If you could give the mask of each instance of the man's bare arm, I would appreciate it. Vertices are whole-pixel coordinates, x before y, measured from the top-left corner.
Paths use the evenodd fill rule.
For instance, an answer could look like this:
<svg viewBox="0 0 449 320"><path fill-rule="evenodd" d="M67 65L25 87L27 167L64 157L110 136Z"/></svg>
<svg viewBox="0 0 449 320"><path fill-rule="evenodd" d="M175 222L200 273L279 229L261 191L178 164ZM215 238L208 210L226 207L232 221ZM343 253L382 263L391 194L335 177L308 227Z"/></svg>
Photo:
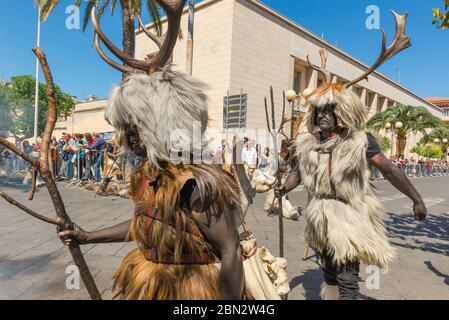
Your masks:
<svg viewBox="0 0 449 320"><path fill-rule="evenodd" d="M72 238L80 244L103 243L107 243L122 242L131 241L127 237L130 227L132 220L129 220L112 227L94 231L91 232L85 231L80 227L76 224L74 230L65 230L58 232L58 236L65 245L70 245Z"/></svg>
<svg viewBox="0 0 449 320"><path fill-rule="evenodd" d="M244 277L243 276L243 264L241 259L240 244L237 228L231 218L222 213L212 215L209 223L207 216L204 212L198 212L200 205L194 207L194 216L201 230L205 237L214 247L220 251L221 255L220 280L220 291L221 299L228 300L239 300L242 298Z"/></svg>
<svg viewBox="0 0 449 320"><path fill-rule="evenodd" d="M279 188L275 188L274 191L276 197L279 198L286 194L297 187L301 182L301 178L300 174L298 170L293 170L288 176L284 184Z"/></svg>
<svg viewBox="0 0 449 320"><path fill-rule="evenodd" d="M407 196L413 201L413 208L416 221L417 220L424 220L427 214L427 210L421 196L418 192L414 187L411 182L408 178L398 167L394 165L387 159L383 153L379 153L369 159L369 163L378 169L382 174L394 187Z"/></svg>

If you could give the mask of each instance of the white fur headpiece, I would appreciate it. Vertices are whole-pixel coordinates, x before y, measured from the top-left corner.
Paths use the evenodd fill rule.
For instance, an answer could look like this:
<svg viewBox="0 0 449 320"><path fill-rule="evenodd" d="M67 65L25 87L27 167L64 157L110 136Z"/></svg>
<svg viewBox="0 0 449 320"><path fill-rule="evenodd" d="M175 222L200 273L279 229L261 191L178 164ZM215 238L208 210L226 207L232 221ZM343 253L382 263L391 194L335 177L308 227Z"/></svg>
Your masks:
<svg viewBox="0 0 449 320"><path fill-rule="evenodd" d="M357 131L361 129L366 120L365 115L365 108L359 97L352 91L339 84L331 84L327 83L317 89L307 97L305 121L309 132L315 132L314 117L316 108L325 106L327 104L335 104L336 106L334 110L337 120L339 126L347 130L348 134Z"/></svg>
<svg viewBox="0 0 449 320"><path fill-rule="evenodd" d="M203 134L206 129L208 121L207 96L203 93L207 86L200 81L188 75L166 69L149 75L139 74L130 75L121 85L113 89L105 114L106 119L111 123L122 136L122 144L126 149L127 143L124 133L129 126L136 125L139 131L140 140L146 146L148 159L152 165L159 168L160 161L170 161L171 152L175 150L179 151L181 144L184 152L188 147L191 153L204 147L202 140L193 137L199 133Z"/></svg>

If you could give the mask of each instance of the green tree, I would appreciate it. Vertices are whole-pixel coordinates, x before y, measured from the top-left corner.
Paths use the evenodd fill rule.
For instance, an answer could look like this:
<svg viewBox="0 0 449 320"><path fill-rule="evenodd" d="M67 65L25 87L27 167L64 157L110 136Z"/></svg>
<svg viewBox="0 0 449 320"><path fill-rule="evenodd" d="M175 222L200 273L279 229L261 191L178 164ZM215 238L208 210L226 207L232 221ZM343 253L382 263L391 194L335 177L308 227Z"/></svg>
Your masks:
<svg viewBox="0 0 449 320"><path fill-rule="evenodd" d="M159 6L155 0L89 0L85 1L81 0L75 0L75 5L79 7L84 3L88 3L86 5L83 23L83 31L85 30L90 20L91 9L96 6L98 19L102 17L108 7L109 7L113 16L118 2L121 6L122 24L122 39L123 51L133 57L135 54L135 29L136 23L135 18L137 13L141 14L144 3L151 18L154 23L153 26L157 35L161 35L161 27L160 10ZM54 8L59 2L59 0L39 0L42 10L42 20L45 21Z"/></svg>
<svg viewBox="0 0 449 320"><path fill-rule="evenodd" d="M443 0L444 2L444 10L440 8L434 8L433 11L433 16L434 18L432 24L437 26L435 27L440 28L444 30L448 28L449 28L449 0Z"/></svg>
<svg viewBox="0 0 449 320"><path fill-rule="evenodd" d="M388 109L383 112L376 113L367 123L367 128L374 130L378 132L383 129L393 130L396 134L396 144L397 156L404 156L407 139L407 135L412 132L416 133L419 132L424 136L428 136L426 130L436 128L442 125L442 123L440 119L434 116L424 107L407 106L398 104L387 108Z"/></svg>
<svg viewBox="0 0 449 320"><path fill-rule="evenodd" d="M382 152L385 152L391 149L391 139L390 139L386 137L382 137L379 141L379 145Z"/></svg>
<svg viewBox="0 0 449 320"><path fill-rule="evenodd" d="M375 132L372 133L378 143L381 151L384 152L385 152L391 149L391 139L390 139L387 137L383 137L379 134Z"/></svg>
<svg viewBox="0 0 449 320"><path fill-rule="evenodd" d="M449 146L449 127L447 126L441 126L437 128L436 128L426 136L422 138L419 142L421 144L434 143L440 146L443 153L445 153Z"/></svg>
<svg viewBox="0 0 449 320"><path fill-rule="evenodd" d="M12 127L12 111L10 107L10 96L8 88L6 83L0 83L0 131L10 131Z"/></svg>
<svg viewBox="0 0 449 320"><path fill-rule="evenodd" d="M11 131L17 134L29 135L33 133L34 121L34 109L35 87L35 78L30 75L11 77L11 81L5 87L8 89L6 91L8 108L12 117L12 122ZM59 86L55 85L55 92L56 102L59 114L66 116L70 114L75 104L74 100L70 94L63 92ZM46 112L48 108L47 101L47 97L45 84L39 83L39 102L38 125L38 135L42 132L45 126L46 118Z"/></svg>
<svg viewBox="0 0 449 320"><path fill-rule="evenodd" d="M436 159L440 159L444 157L444 153L443 152L439 146L433 143L429 143L427 144L419 144L411 149L410 151L414 153L416 153L420 156L428 158Z"/></svg>

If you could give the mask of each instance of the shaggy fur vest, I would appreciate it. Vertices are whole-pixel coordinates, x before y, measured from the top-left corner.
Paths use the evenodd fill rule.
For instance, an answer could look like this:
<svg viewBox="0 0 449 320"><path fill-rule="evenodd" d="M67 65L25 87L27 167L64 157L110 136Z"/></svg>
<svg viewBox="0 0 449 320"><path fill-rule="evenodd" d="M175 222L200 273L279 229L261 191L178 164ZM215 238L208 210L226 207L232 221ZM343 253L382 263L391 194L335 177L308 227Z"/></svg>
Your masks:
<svg viewBox="0 0 449 320"><path fill-rule="evenodd" d="M304 214L307 222L305 235L306 241L319 251L325 251L333 257L333 262L338 265L353 261L361 261L369 265L375 265L382 269L387 269L389 264L395 257L395 253L388 241L383 220L384 211L383 207L377 198L370 183L370 172L366 154L368 142L366 132L358 131L345 138L340 137L320 143L318 138L309 132L298 135L296 143L296 150L299 162L299 169L305 188L308 193L308 204Z"/></svg>
<svg viewBox="0 0 449 320"><path fill-rule="evenodd" d="M219 210L225 214L232 214L228 203L232 200L237 202L238 194L232 191L236 186L231 176L226 173L216 166L172 165L162 171L154 168L147 161L135 171L131 178L130 189L129 193L136 204L136 211L131 225L129 237L136 242L139 248L131 251L124 259L114 276L114 289L121 298L133 300L139 299L150 300L202 300L219 299L219 261L209 261L182 263L185 259L184 254L188 253L193 258L198 259L204 251L207 245L202 237L195 232L185 232L196 225L191 211L180 206L180 193L187 181L195 178L204 207L210 208L204 211ZM150 234L148 227L149 218L140 213L139 207L146 204L151 208L154 204L160 213L160 218L152 220ZM158 185L154 187L149 185L142 191L142 181L147 179ZM154 259L146 254L149 245L155 250Z"/></svg>

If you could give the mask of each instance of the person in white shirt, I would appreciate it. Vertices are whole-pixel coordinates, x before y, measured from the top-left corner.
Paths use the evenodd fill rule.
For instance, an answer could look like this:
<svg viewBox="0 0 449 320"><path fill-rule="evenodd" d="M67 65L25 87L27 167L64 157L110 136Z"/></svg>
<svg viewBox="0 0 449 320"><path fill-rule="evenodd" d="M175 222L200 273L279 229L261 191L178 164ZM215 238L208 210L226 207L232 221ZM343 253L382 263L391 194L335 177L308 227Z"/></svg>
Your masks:
<svg viewBox="0 0 449 320"><path fill-rule="evenodd" d="M247 143L244 147L242 151L242 161L247 163L250 169L254 169L256 168L257 152L255 147L255 142L256 141L252 140L251 141Z"/></svg>

